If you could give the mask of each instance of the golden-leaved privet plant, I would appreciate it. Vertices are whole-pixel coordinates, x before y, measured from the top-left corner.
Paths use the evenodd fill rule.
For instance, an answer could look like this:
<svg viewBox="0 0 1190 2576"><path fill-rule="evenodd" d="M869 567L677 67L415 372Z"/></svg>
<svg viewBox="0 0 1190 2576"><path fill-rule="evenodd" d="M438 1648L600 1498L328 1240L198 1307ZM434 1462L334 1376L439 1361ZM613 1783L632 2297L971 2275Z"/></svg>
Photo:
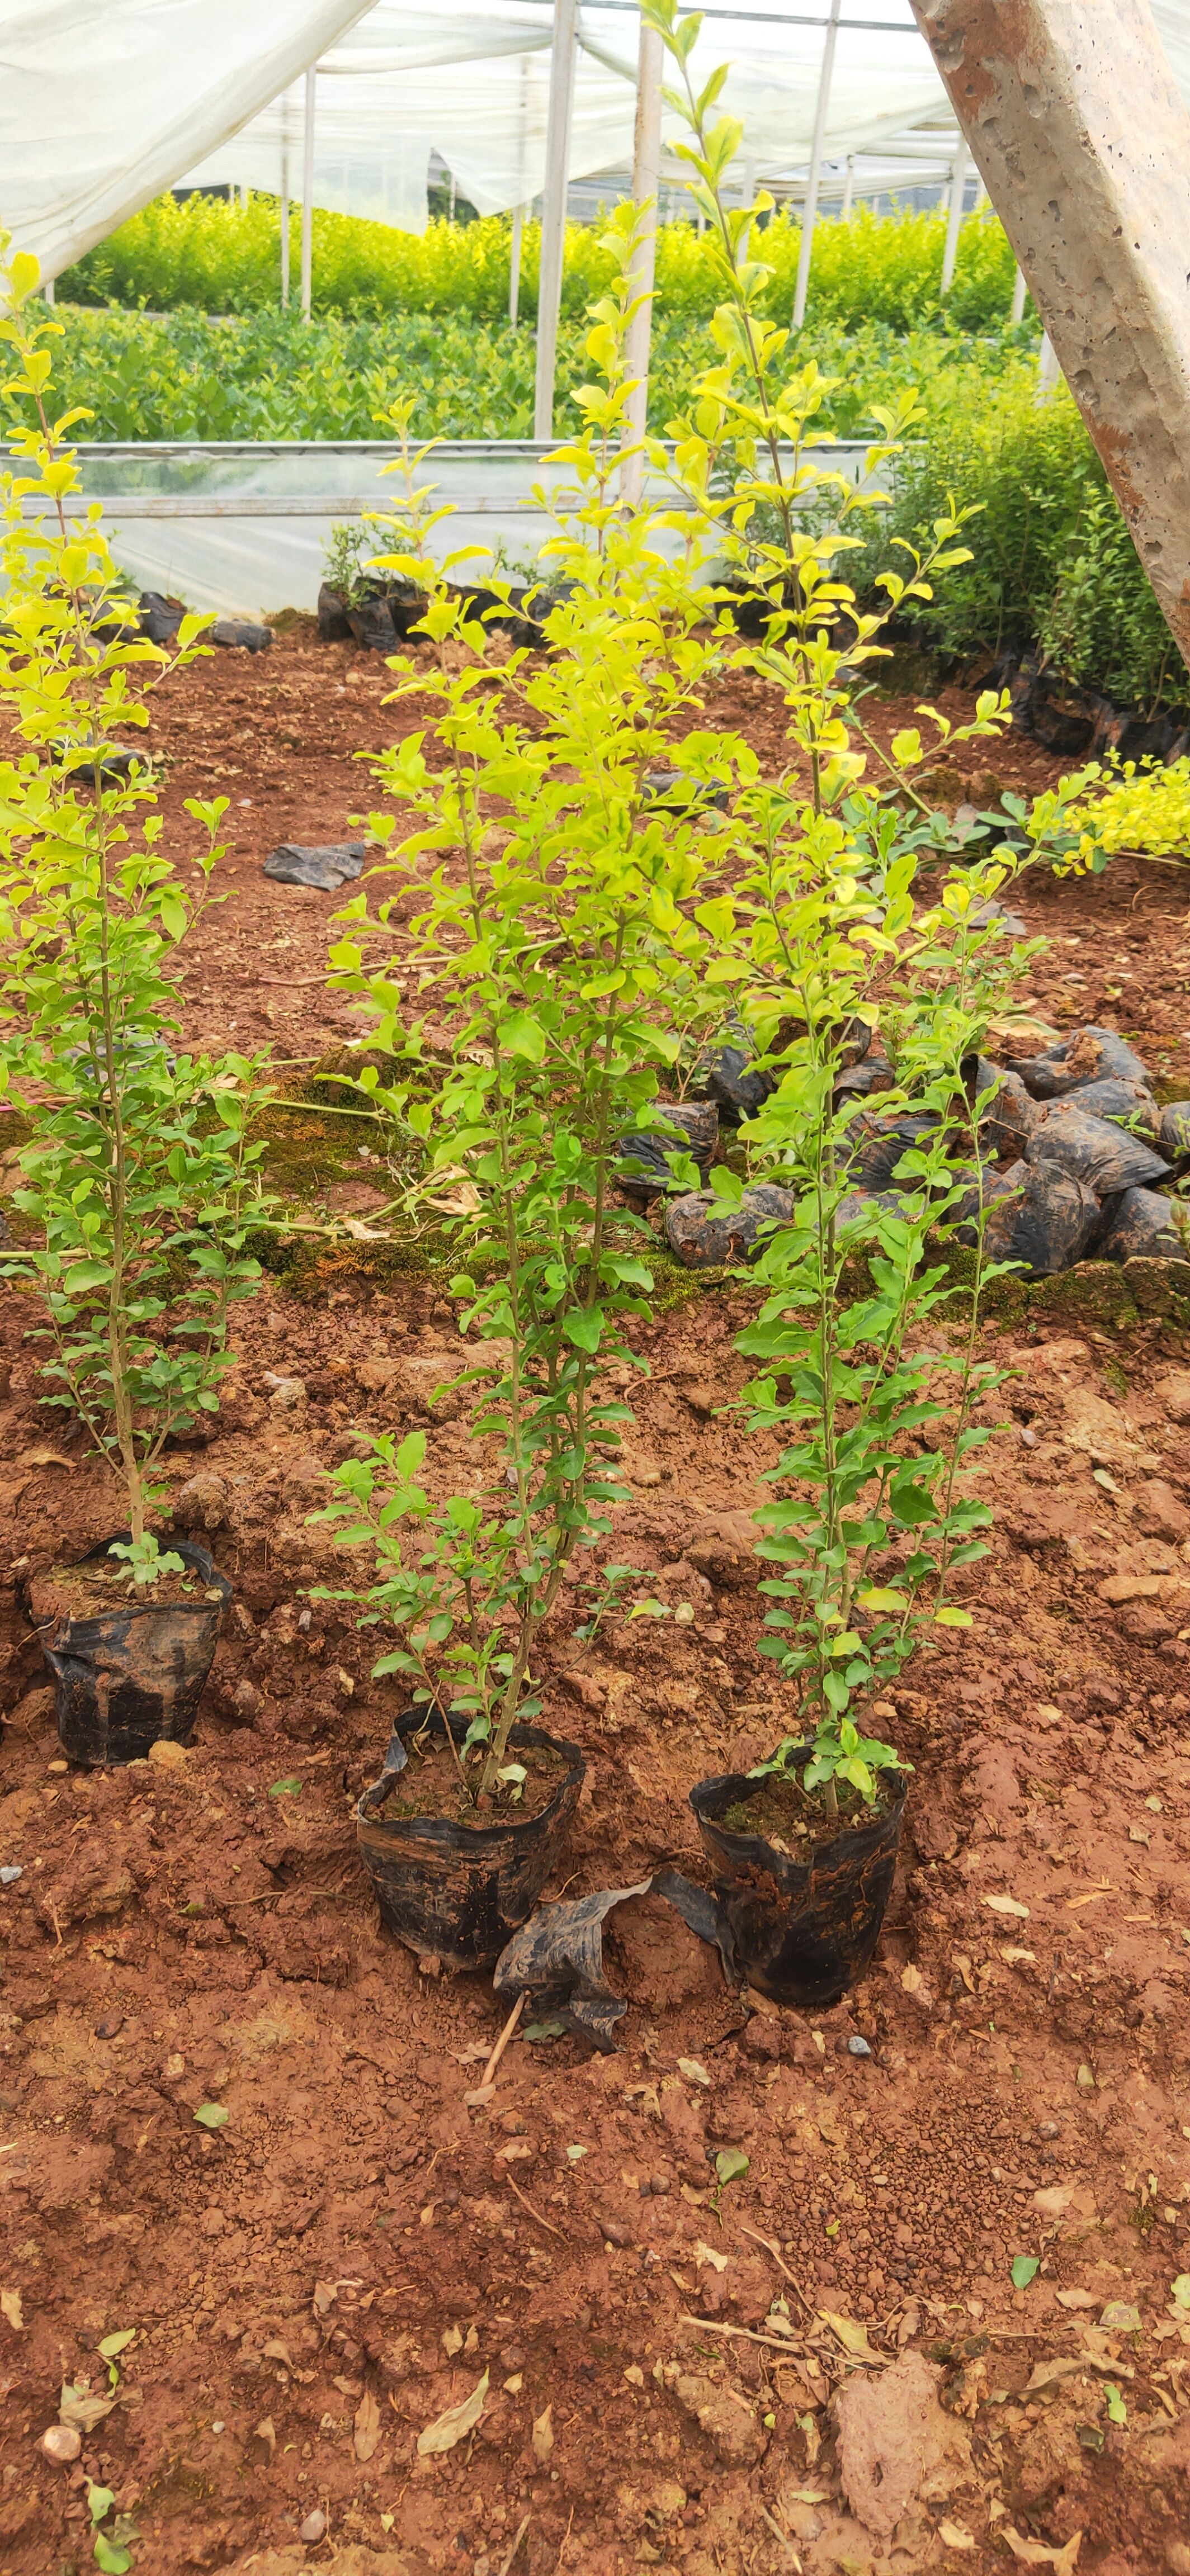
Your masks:
<svg viewBox="0 0 1190 2576"><path fill-rule="evenodd" d="M127 585L112 562L97 503L83 515L65 506L80 481L66 438L79 413L52 422L46 410L55 324L37 295L37 261L18 253L4 272L0 335L15 367L12 389L35 409L38 426L13 442L24 468L2 484L0 690L18 747L0 763L0 1086L29 1122L15 1198L30 1238L6 1253L2 1270L36 1299L45 1399L79 1416L123 1488L131 1537L119 1550L138 1586L182 1564L162 1556L146 1518L159 1494L158 1464L166 1439L218 1405L230 1307L258 1275L244 1248L248 1228L262 1213L252 1122L264 1096L260 1066L236 1054L217 1061L175 1051L181 1004L176 955L208 898L224 801L189 804L197 845L186 874L163 854L150 761L132 764L118 734L147 726L146 686L196 658L205 620L187 617L170 652L141 639Z"/></svg>
<svg viewBox="0 0 1190 2576"><path fill-rule="evenodd" d="M782 375L786 336L757 309L769 272L751 253L772 200L729 210L722 193L741 129L715 112L725 69L695 94L688 69L701 20L677 14L676 0L642 0L679 74L669 103L686 120L691 193L717 243L724 295L713 326L723 359L703 380L689 420L673 424L677 471L735 591L747 593L762 640L732 653L784 701L788 758L779 776L743 782L735 804L736 864L716 906L701 908L773 1091L745 1132L754 1170L792 1191L791 1220L771 1232L757 1269L765 1304L737 1346L761 1366L749 1391L754 1419L786 1442L761 1519L769 1605L763 1647L797 1688L797 1717L769 1768L793 1767L828 1806L878 1800L881 1774L904 1768L891 1744L861 1731L866 1710L933 1628L970 1625L970 1611L947 1597L956 1571L984 1555L989 1508L972 1493L969 1474L990 1431L972 1420L973 1400L997 1383L975 1340L980 1295L994 1271L985 1249L988 1202L977 1115L994 1079L978 1054L1027 955L994 899L1022 862L1016 848L974 841L957 867L948 827L912 789L912 775L938 748L999 730L1008 701L985 693L972 723L955 729L929 708L934 744L907 728L881 753L864 721L862 697L889 619L970 553L960 538L970 511L949 509L924 560L909 550L879 577L884 603L863 607L843 578L858 514L879 502L871 486L919 415L912 395L876 419L883 434L856 489L813 458L832 388L813 366ZM856 1190L857 1141L872 1110L914 1114L886 1191ZM1068 851L1074 784L1036 809L1028 856ZM961 1226L975 1247L969 1283L958 1293L938 1246ZM842 1079L866 1051L888 1057L886 1073L867 1099ZM957 1351L922 1352L922 1331L941 1308L961 1329ZM712 1176L722 1202L739 1197L740 1176L724 1169ZM946 882L922 882L925 861L947 864Z"/></svg>

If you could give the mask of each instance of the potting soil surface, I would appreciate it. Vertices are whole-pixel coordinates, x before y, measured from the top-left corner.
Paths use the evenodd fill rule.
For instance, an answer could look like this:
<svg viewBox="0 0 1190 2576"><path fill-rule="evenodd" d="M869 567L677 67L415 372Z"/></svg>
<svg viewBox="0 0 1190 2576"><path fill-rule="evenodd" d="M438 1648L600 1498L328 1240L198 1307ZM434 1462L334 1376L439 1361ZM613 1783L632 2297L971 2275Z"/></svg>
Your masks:
<svg viewBox="0 0 1190 2576"><path fill-rule="evenodd" d="M65 1417L38 1410L24 1299L3 1304L1 1873L0 2158L0 2576L91 2567L88 2477L115 2491L103 2528L142 2576L213 2572L621 2576L640 2564L700 2576L939 2569L1190 2570L1190 1337L1155 1273L1139 1306L1105 1265L1019 1299L985 1327L984 1348L1009 1370L982 1488L997 1510L990 1558L960 1578L976 1624L913 1665L888 1728L915 1765L895 1891L871 1973L842 2007L803 2017L727 1991L717 1959L658 1898L633 1899L608 1920L604 1966L629 2008L611 2056L522 2022L484 2099L469 2103L506 2014L486 1980L436 1978L383 1932L355 1851L354 1800L379 1769L397 1686L369 1681L378 1635L310 1587L344 1580L343 1558L306 1518L360 1431L427 1422L435 1491L474 1472L464 1399L429 1400L460 1352L453 1307L425 1266L376 1268L368 1240L348 1237L318 1265L265 1282L235 1318L237 1364L211 1437L167 1453L174 1527L204 1538L236 1589L192 1751L119 1772L67 1771L22 1579L113 1527L116 1491ZM760 1609L748 1518L773 1451L718 1411L745 1376L731 1339L755 1305L746 1284L676 1280L658 1322L635 1335L651 1366L626 1443L631 1497L606 1551L683 1618L606 1620L585 1646L577 1581L550 1623L545 1721L582 1744L589 1770L551 1895L635 1882L667 1860L707 1882L687 1790L698 1776L747 1767L789 1729L791 1696L755 1652ZM235 845L186 969L190 1035L313 1058L360 1026L320 982L334 897L265 882L260 866L277 840L342 840L371 795L354 755L393 738L381 665L296 631L259 659L226 654L163 689L149 739L169 756L167 847L185 849L184 795L229 793ZM1166 1096L1190 1092L1185 874L1121 861L1095 883L1026 880L1014 901L1053 944L1029 989L1051 1024L1101 1020L1132 1036ZM309 1199L366 1223L388 1180L316 1110L294 1114ZM1032 789L1057 774L1042 753L1010 744L968 759ZM720 702L775 760L779 741L743 682ZM61 2412L82 2434L77 2464L53 2467L38 2446ZM910 722L918 689L876 721Z"/></svg>

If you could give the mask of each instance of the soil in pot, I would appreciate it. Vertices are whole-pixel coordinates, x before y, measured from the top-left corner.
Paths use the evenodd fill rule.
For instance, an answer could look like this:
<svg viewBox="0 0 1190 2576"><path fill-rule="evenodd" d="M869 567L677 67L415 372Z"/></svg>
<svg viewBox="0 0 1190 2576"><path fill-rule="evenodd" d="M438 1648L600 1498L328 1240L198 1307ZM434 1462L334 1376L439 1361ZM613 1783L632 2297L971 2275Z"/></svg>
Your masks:
<svg viewBox="0 0 1190 2576"><path fill-rule="evenodd" d="M715 1890L733 1934L738 1961L750 1984L779 2002L812 2011L830 2007L863 1975L872 1955L892 1888L905 1796L904 1789L882 1780L874 1810L858 1799L831 1814L819 1797L806 1796L798 1780L731 1774L700 1782L690 1794L701 1837L716 1870ZM811 1756L808 1743L794 1756L798 1768Z"/></svg>
<svg viewBox="0 0 1190 2576"><path fill-rule="evenodd" d="M357 1832L360 1854L374 1884L383 1922L407 1947L455 1971L490 1966L537 1904L566 1837L586 1772L579 1748L529 1724L513 1729L507 1754L527 1772L520 1801L478 1810L466 1795L446 1741L446 1720L421 1708L406 1712L394 1727L382 1774L358 1801ZM456 1742L462 1741L467 1722L451 1721Z"/></svg>
<svg viewBox="0 0 1190 2576"><path fill-rule="evenodd" d="M163 1575L157 1585L138 1595L109 1549L129 1534L118 1532L74 1566L53 1568L30 1586L30 1610L56 1683L58 1736L68 1758L88 1766L145 1759L152 1743L165 1739L185 1743L191 1735L232 1587L205 1549L193 1542L171 1541L171 1552L183 1558L184 1574Z"/></svg>

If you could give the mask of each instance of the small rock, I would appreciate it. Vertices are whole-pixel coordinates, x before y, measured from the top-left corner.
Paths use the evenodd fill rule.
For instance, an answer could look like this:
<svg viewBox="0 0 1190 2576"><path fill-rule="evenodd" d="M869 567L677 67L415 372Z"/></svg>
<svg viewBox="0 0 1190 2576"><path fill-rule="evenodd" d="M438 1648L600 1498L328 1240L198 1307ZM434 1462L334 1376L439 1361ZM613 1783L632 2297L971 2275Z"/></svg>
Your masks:
<svg viewBox="0 0 1190 2576"><path fill-rule="evenodd" d="M366 1390L384 1391L400 1373L400 1362L391 1358L375 1356L366 1358L359 1363L355 1372L357 1383Z"/></svg>
<svg viewBox="0 0 1190 2576"><path fill-rule="evenodd" d="M748 2468L756 2465L767 2447L767 2436L748 2401L726 2386L718 2387L705 2376L692 2374L678 2377L674 2392L679 2404L697 2423L710 2442L719 2460L726 2466Z"/></svg>
<svg viewBox="0 0 1190 2576"><path fill-rule="evenodd" d="M276 1412L294 1411L304 1406L307 1398L307 1389L304 1381L296 1377L281 1377L272 1372L265 1372L264 1383L270 1390L269 1401L270 1409Z"/></svg>
<svg viewBox="0 0 1190 2576"><path fill-rule="evenodd" d="M183 1485L173 1499L173 1517L183 1528L215 1530L225 1524L228 1514L229 1492L223 1479L215 1473L200 1471Z"/></svg>
<svg viewBox="0 0 1190 2576"><path fill-rule="evenodd" d="M1172 1371L1157 1381L1154 1391L1170 1419L1177 1424L1190 1423L1190 1371Z"/></svg>
<svg viewBox="0 0 1190 2576"><path fill-rule="evenodd" d="M238 1682L232 1697L232 1705L235 1712L247 1725L251 1725L261 1706L261 1694L252 1682L245 1677Z"/></svg>
<svg viewBox="0 0 1190 2576"><path fill-rule="evenodd" d="M1156 1478L1141 1487L1136 1497L1137 1506L1133 1525L1141 1535L1177 1544L1190 1535L1190 1512L1167 1482Z"/></svg>
<svg viewBox="0 0 1190 2576"><path fill-rule="evenodd" d="M632 2232L627 2224L615 2217L605 2215L597 2218L597 2224L604 2242L620 2248L628 2248L632 2243Z"/></svg>
<svg viewBox="0 0 1190 2576"><path fill-rule="evenodd" d="M1095 2089L1095 2079L1092 2068L1086 2062L1078 2067L1076 2078L1076 2085L1079 2090L1087 2092Z"/></svg>
<svg viewBox="0 0 1190 2576"><path fill-rule="evenodd" d="M102 2040L107 2040L115 2037L123 2027L125 2018L121 2013L112 2012L105 2015L96 2026L96 2036Z"/></svg>
<svg viewBox="0 0 1190 2576"><path fill-rule="evenodd" d="M220 617L207 632L209 640L215 647L225 649L245 649L253 654L270 649L273 639L272 629L255 621Z"/></svg>
<svg viewBox="0 0 1190 2576"><path fill-rule="evenodd" d="M325 2535L327 2527L327 2517L321 2508L316 2508L305 2517L299 2527L299 2538L303 2543L312 2544L319 2542Z"/></svg>
<svg viewBox="0 0 1190 2576"><path fill-rule="evenodd" d="M868 2041L860 2035L856 2034L849 2037L846 2043L847 2053L859 2058L866 2058L871 2057L872 2051Z"/></svg>
<svg viewBox="0 0 1190 2576"><path fill-rule="evenodd" d="M845 2496L853 2514L875 2535L887 2540L916 2503L945 2501L957 2488L972 2483L971 2443L957 2421L942 2410L937 2393L940 2373L916 2351L908 2351L880 2375L856 2375L838 2394L835 2409L839 2430L839 2462Z"/></svg>
<svg viewBox="0 0 1190 2576"><path fill-rule="evenodd" d="M0 1887L8 1887L19 1881L23 1875L23 1867L18 1864L10 1864L0 1867Z"/></svg>
<svg viewBox="0 0 1190 2576"><path fill-rule="evenodd" d="M82 2447L81 2433L74 2427L62 2423L49 2426L41 2437L38 2447L46 2458L56 2466L69 2466L79 2459Z"/></svg>
<svg viewBox="0 0 1190 2576"><path fill-rule="evenodd" d="M188 1751L182 1744L172 1739L163 1739L156 1740L149 1748L148 1759L151 1764L163 1770L182 1770L187 1766L189 1759Z"/></svg>

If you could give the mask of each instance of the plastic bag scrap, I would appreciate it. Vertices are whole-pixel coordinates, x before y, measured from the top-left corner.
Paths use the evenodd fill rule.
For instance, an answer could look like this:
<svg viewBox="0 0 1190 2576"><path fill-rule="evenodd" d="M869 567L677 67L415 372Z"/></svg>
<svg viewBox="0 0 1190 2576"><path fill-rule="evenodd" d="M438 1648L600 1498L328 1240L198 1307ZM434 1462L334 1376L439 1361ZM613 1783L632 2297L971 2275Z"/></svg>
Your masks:
<svg viewBox="0 0 1190 2576"><path fill-rule="evenodd" d="M1100 1080L1082 1085L1068 1097L1089 1114L1124 1126L1150 1144L1155 1146L1160 1128L1160 1110L1146 1086L1121 1077L1106 1076Z"/></svg>
<svg viewBox="0 0 1190 2576"><path fill-rule="evenodd" d="M1158 1146L1171 1162L1177 1163L1190 1154L1190 1101L1181 1101L1166 1104L1161 1110L1157 1141Z"/></svg>
<svg viewBox="0 0 1190 2576"><path fill-rule="evenodd" d="M1173 1258L1184 1261L1188 1258L1187 1245L1172 1225L1169 1200L1144 1187L1128 1187L1103 1210L1107 1221L1096 1248L1109 1260L1121 1263L1134 1256Z"/></svg>
<svg viewBox="0 0 1190 2576"><path fill-rule="evenodd" d="M367 860L369 846L365 843L329 845L303 845L288 843L276 846L265 862L262 873L266 878L282 883L331 891L337 890L345 881L360 877Z"/></svg>
<svg viewBox="0 0 1190 2576"><path fill-rule="evenodd" d="M1099 1198L1170 1177L1168 1163L1139 1137L1118 1124L1091 1115L1082 1107L1083 1094L1077 1093L1064 1100L1043 1106L1036 1112L1036 1123L1024 1147L1024 1159L1032 1164L1048 1161L1088 1186Z"/></svg>
<svg viewBox="0 0 1190 2576"><path fill-rule="evenodd" d="M896 1078L893 1066L886 1057L878 1053L871 1053L841 1072L835 1085L834 1094L836 1107L848 1098L861 1097L894 1089Z"/></svg>
<svg viewBox="0 0 1190 2576"><path fill-rule="evenodd" d="M652 809L662 813L689 814L714 810L727 811L729 800L727 787L716 787L693 780L673 768L645 772L642 782L644 796Z"/></svg>
<svg viewBox="0 0 1190 2576"><path fill-rule="evenodd" d="M756 1114L777 1087L776 1078L755 1065L755 1051L751 1037L741 1021L733 1017L728 1024L730 1037L703 1051L695 1074L695 1095L714 1102L726 1123L735 1126Z"/></svg>
<svg viewBox="0 0 1190 2576"><path fill-rule="evenodd" d="M666 1193L672 1179L675 1160L686 1155L693 1157L705 1184L718 1143L719 1111L712 1100L680 1104L657 1099L648 1112L649 1123L619 1139L617 1149L620 1159L616 1174L617 1185L632 1199L645 1204Z"/></svg>
<svg viewBox="0 0 1190 2576"><path fill-rule="evenodd" d="M273 641L272 628L255 622L220 617L207 631L205 639L217 648L244 649L253 654L269 650Z"/></svg>
<svg viewBox="0 0 1190 2576"><path fill-rule="evenodd" d="M1148 1070L1132 1048L1113 1031L1088 1025L1039 1055L1014 1059L1009 1069L1019 1074L1031 1095L1037 1100L1053 1100L1111 1077L1138 1085L1147 1092Z"/></svg>
<svg viewBox="0 0 1190 2576"><path fill-rule="evenodd" d="M935 1115L922 1116L905 1111L883 1120L864 1114L856 1118L849 1130L848 1141L851 1175L859 1188L877 1193L890 1183L903 1156L920 1145L937 1131L939 1121Z"/></svg>
<svg viewBox="0 0 1190 2576"><path fill-rule="evenodd" d="M608 1913L627 1899L654 1894L669 1900L696 1936L719 1950L726 1983L733 1988L739 1983L732 1934L716 1898L675 1869L665 1867L646 1880L631 1886L600 1890L573 1902L541 1905L506 1945L493 1970L493 1986L498 1993L531 1995L535 2009L547 2012L607 2054L616 2048L615 2026L627 2011L627 2002L613 1994L603 1975L602 1928Z"/></svg>
<svg viewBox="0 0 1190 2576"><path fill-rule="evenodd" d="M672 1254L689 1270L711 1269L755 1257L774 1224L788 1222L797 1204L792 1191L764 1182L744 1191L738 1207L720 1217L707 1214L715 1203L711 1192L689 1193L671 1200L666 1211L666 1237Z"/></svg>
<svg viewBox="0 0 1190 2576"><path fill-rule="evenodd" d="M1084 1184L1048 1161L1027 1162L1022 1159L994 1179L985 1193L992 1201L984 1242L991 1259L1022 1264L1030 1276L1044 1277L1073 1267L1089 1250L1102 1222L1099 1202Z"/></svg>

